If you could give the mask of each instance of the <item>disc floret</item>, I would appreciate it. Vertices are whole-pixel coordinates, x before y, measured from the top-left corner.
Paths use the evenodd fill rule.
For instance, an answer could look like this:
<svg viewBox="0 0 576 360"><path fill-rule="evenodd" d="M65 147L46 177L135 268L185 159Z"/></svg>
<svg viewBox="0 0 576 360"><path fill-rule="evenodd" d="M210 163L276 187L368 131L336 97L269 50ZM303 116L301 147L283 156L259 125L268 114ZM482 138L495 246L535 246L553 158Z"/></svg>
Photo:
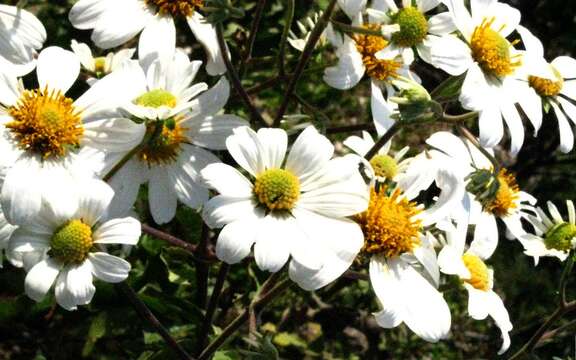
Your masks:
<svg viewBox="0 0 576 360"><path fill-rule="evenodd" d="M469 284L477 290L486 291L490 290L490 278L488 268L484 262L476 255L469 253L465 253L462 257L463 262L470 273L470 278L463 280Z"/></svg>
<svg viewBox="0 0 576 360"><path fill-rule="evenodd" d="M569 223L562 223L556 224L545 233L544 238L544 243L546 248L566 252L570 251L573 248L576 237L576 225Z"/></svg>
<svg viewBox="0 0 576 360"><path fill-rule="evenodd" d="M74 219L64 224L55 231L50 240L50 249L48 253L49 255L64 264L75 264L82 263L87 257L93 245L92 228L79 219Z"/></svg>
<svg viewBox="0 0 576 360"><path fill-rule="evenodd" d="M394 60L383 60L376 58L375 54L388 46L388 41L381 36L362 34L356 34L354 38L357 50L360 52L368 76L381 81L389 81L394 78L398 77L398 71L401 67L401 63ZM371 30L379 30L381 26L373 24L363 25L364 28Z"/></svg>
<svg viewBox="0 0 576 360"><path fill-rule="evenodd" d="M150 5L155 7L160 14L165 15L179 16L188 17L192 15L196 9L201 8L204 4L204 0L145 0L146 4Z"/></svg>
<svg viewBox="0 0 576 360"><path fill-rule="evenodd" d="M402 47L412 47L422 43L428 32L428 23L424 15L415 7L408 7L400 9L393 17L392 21L400 26L400 30L392 35L392 42Z"/></svg>
<svg viewBox="0 0 576 360"><path fill-rule="evenodd" d="M516 42L511 43L498 32L492 29L491 26L496 19L492 18L490 19L484 19L480 25L476 27L472 35L470 45L473 58L480 66L484 72L497 77L503 77L512 74L516 68L521 65L521 60L516 56L512 56L510 50Z"/></svg>
<svg viewBox="0 0 576 360"><path fill-rule="evenodd" d="M278 210L289 211L293 209L300 195L300 184L299 180L294 174L287 170L275 168L266 170L257 176L254 183L253 192L255 197L259 204L263 206L270 211Z"/></svg>

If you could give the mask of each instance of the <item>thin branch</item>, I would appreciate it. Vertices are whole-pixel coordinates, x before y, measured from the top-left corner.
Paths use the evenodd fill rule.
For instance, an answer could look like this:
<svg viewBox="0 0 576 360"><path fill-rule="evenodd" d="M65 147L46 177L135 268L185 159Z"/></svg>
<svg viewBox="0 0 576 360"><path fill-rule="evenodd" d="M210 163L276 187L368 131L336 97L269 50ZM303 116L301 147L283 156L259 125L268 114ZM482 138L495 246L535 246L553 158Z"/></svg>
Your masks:
<svg viewBox="0 0 576 360"><path fill-rule="evenodd" d="M353 34L357 33L366 35L384 37L383 33L381 31L368 28L360 27L351 25L344 23L331 19L331 23L333 24L334 28L346 33Z"/></svg>
<svg viewBox="0 0 576 360"><path fill-rule="evenodd" d="M498 174L501 166L495 157L483 147L481 145L476 138L465 125L460 124L457 128L461 135L463 136L471 142L485 157L489 159L494 167L493 172L494 174Z"/></svg>
<svg viewBox="0 0 576 360"><path fill-rule="evenodd" d="M366 123L364 124L360 124L344 126L327 128L325 133L328 135L332 134L345 133L359 131L367 131L374 130L374 126L373 123Z"/></svg>
<svg viewBox="0 0 576 360"><path fill-rule="evenodd" d="M247 46L239 68L240 68L240 79L244 76L246 69L246 65L251 59L252 53L254 46L256 38L261 21L264 9L266 5L266 0L258 0L255 10L254 17L250 30Z"/></svg>
<svg viewBox="0 0 576 360"><path fill-rule="evenodd" d="M334 10L337 0L331 0L327 8L311 32L294 72L291 77L285 92L283 100L277 113L272 126L274 127L278 127L288 107L295 89L296 85L299 80L313 53L316 45L329 22L329 20Z"/></svg>
<svg viewBox="0 0 576 360"><path fill-rule="evenodd" d="M462 122L472 119L476 119L480 113L476 112L469 112L464 114L458 115L452 115L444 113L441 120L442 121L453 123Z"/></svg>
<svg viewBox="0 0 576 360"><path fill-rule="evenodd" d="M249 318L249 310L247 308L226 327L218 337L203 350L198 359L201 360L206 360L236 332ZM253 306L256 311L261 310L277 296L290 287L292 283L288 278L279 283L268 292L256 297Z"/></svg>
<svg viewBox="0 0 576 360"><path fill-rule="evenodd" d="M294 16L295 10L295 0L286 0L287 3L285 15L285 23L281 37L278 54L278 59L279 77L285 77L285 57L286 45L289 34L292 24Z"/></svg>
<svg viewBox="0 0 576 360"><path fill-rule="evenodd" d="M203 261L196 261L196 279L197 291L196 289L197 304L200 308L205 309L207 302L207 298L209 270L209 265ZM197 253L200 258L207 258L210 252L208 247L209 247L210 230L206 224L202 222L202 226L200 240L196 248Z"/></svg>
<svg viewBox="0 0 576 360"><path fill-rule="evenodd" d="M205 316L204 321L200 335L200 339L198 345L200 349L205 348L208 337L211 331L212 323L215 312L217 308L221 293L227 276L229 271L230 267L227 263L222 262L219 270L216 282L209 301Z"/></svg>
<svg viewBox="0 0 576 360"><path fill-rule="evenodd" d="M154 228L146 224L142 224L142 231L147 234L164 241L176 247L181 248L185 250L193 256L194 256L194 260L209 263L215 262L216 260L215 254L209 251L206 253L205 257L199 257L197 253L198 249L198 246L187 242L179 238L167 233L160 230Z"/></svg>
<svg viewBox="0 0 576 360"><path fill-rule="evenodd" d="M312 113L315 117L319 117L322 118L325 123L329 123L331 120L326 114L319 109L315 107L308 102L298 94L294 93L293 95L296 100L305 108Z"/></svg>
<svg viewBox="0 0 576 360"><path fill-rule="evenodd" d="M142 320L151 325L164 340L167 345L178 355L180 359L187 360L194 360L194 358L187 353L177 342L171 335L168 330L164 327L156 317L138 296L132 288L126 282L115 284L116 289L126 297L131 303Z"/></svg>
<svg viewBox="0 0 576 360"><path fill-rule="evenodd" d="M396 121L387 131L373 146L364 156L367 161L371 160L378 152L381 148L385 146L400 129L403 123L400 121Z"/></svg>
<svg viewBox="0 0 576 360"><path fill-rule="evenodd" d="M257 123L262 126L268 126L267 122L262 117L259 111L254 106L249 96L246 92L241 83L239 76L231 62L229 57L223 32L223 26L220 22L216 27L217 38L218 44L223 55L222 57L224 61L227 71L227 75L232 84L233 87L240 96L250 114L252 123Z"/></svg>

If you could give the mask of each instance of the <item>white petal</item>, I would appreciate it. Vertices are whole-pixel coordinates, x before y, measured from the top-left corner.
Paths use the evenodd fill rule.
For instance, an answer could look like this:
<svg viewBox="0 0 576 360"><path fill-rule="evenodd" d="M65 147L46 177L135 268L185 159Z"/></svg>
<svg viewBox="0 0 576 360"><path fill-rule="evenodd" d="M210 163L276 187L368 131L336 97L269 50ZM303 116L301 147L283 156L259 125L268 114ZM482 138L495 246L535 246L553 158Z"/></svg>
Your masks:
<svg viewBox="0 0 576 360"><path fill-rule="evenodd" d="M509 130L511 139L511 147L510 152L512 156L515 156L520 150L523 144L524 138L524 129L522 121L518 112L514 104L507 101L501 108L503 117Z"/></svg>
<svg viewBox="0 0 576 360"><path fill-rule="evenodd" d="M560 135L560 144L559 148L561 152L567 153L571 151L573 147L574 143L574 136L573 131L566 117L560 108L555 102L551 102L551 104L557 117Z"/></svg>
<svg viewBox="0 0 576 360"><path fill-rule="evenodd" d="M38 302L42 300L51 287L59 273L62 266L54 260L50 258L47 258L34 266L28 273L25 280L25 292L30 298Z"/></svg>
<svg viewBox="0 0 576 360"><path fill-rule="evenodd" d="M170 221L175 216L177 205L177 196L174 187L174 180L170 170L159 168L154 168L150 175L148 194L149 200L149 205L152 216L157 224L163 224Z"/></svg>
<svg viewBox="0 0 576 360"><path fill-rule="evenodd" d="M354 87L362 78L364 76L365 70L361 54L357 51L356 46L354 41L346 36L343 45L338 49L337 54L339 58L338 64L336 66L327 68L324 73L324 81L329 85L337 89L344 90Z"/></svg>
<svg viewBox="0 0 576 360"><path fill-rule="evenodd" d="M104 223L97 228L93 235L94 243L99 244L115 244L136 245L141 235L141 225L139 221L132 217L127 217L123 218L120 218L109 220Z"/></svg>
<svg viewBox="0 0 576 360"><path fill-rule="evenodd" d="M192 144L213 150L226 150L226 140L228 136L232 135L235 128L248 125L247 121L242 118L235 115L230 115L222 114L193 119L189 130Z"/></svg>
<svg viewBox="0 0 576 360"><path fill-rule="evenodd" d="M84 30L94 28L98 20L106 10L114 6L115 0L81 0L76 2L70 11L69 15L69 19L73 26L79 29L83 29Z"/></svg>
<svg viewBox="0 0 576 360"><path fill-rule="evenodd" d="M46 88L53 90L58 90L65 94L74 83L78 77L80 70L80 61L76 54L70 51L54 46L45 49L38 55L37 75L40 90Z"/></svg>
<svg viewBox="0 0 576 360"><path fill-rule="evenodd" d="M265 271L276 272L280 270L288 260L290 253L290 240L281 235L291 232L291 224L284 219L279 218L272 215L269 215L258 222L257 227L258 228L254 248L254 254L256 263L260 269Z"/></svg>
<svg viewBox="0 0 576 360"><path fill-rule="evenodd" d="M570 57L566 56L559 56L551 62L552 66L560 72L563 78L567 79L576 78L576 60Z"/></svg>
<svg viewBox="0 0 576 360"><path fill-rule="evenodd" d="M247 256L249 255L252 246L256 239L256 234L258 230L259 220L258 218L250 218L248 219L243 219L232 222L225 226L220 233L216 245L216 256L221 260L229 264L234 264L239 262Z"/></svg>
<svg viewBox="0 0 576 360"><path fill-rule="evenodd" d="M480 112L479 118L480 140L482 147L492 148L498 144L501 140L504 132L502 119L500 113L496 107L490 107Z"/></svg>
<svg viewBox="0 0 576 360"><path fill-rule="evenodd" d="M332 156L334 151L334 147L326 137L320 134L313 126L309 126L298 136L291 149L286 162L286 169L294 173L300 180L303 183L326 165Z"/></svg>
<svg viewBox="0 0 576 360"><path fill-rule="evenodd" d="M163 64L167 64L168 61L173 58L176 47L176 30L174 22L171 16L167 16L156 14L147 24L140 36L138 48L138 54L139 60L143 68L146 69L157 59Z"/></svg>
<svg viewBox="0 0 576 360"><path fill-rule="evenodd" d="M84 145L110 152L117 152L128 151L139 145L143 138L147 128L141 124L138 124L128 119L122 118L116 118L114 119L105 119L93 121L85 124L83 140Z"/></svg>
<svg viewBox="0 0 576 360"><path fill-rule="evenodd" d="M264 152L263 147L254 131L248 127L241 127L234 130L234 134L228 137L226 141L226 145L230 154L238 164L252 175L256 176L265 170L265 161L263 155Z"/></svg>
<svg viewBox="0 0 576 360"><path fill-rule="evenodd" d="M101 15L95 25L91 38L94 43L100 48L107 49L115 47L125 43L134 37L147 25L154 15L149 9L148 6L141 1L133 0L126 0L119 2L114 0L114 4L108 4L108 11ZM110 11L111 6L114 10Z"/></svg>
<svg viewBox="0 0 576 360"><path fill-rule="evenodd" d="M371 82L371 109L373 121L377 131L377 135L381 136L394 124L395 120L390 116L397 110L397 106L390 103L385 100L381 89L375 82Z"/></svg>
<svg viewBox="0 0 576 360"><path fill-rule="evenodd" d="M468 292L469 296L468 308L468 312L471 317L476 320L481 320L485 319L488 315L489 311L489 305L486 297L488 293L482 290L476 289L467 283L463 283Z"/></svg>
<svg viewBox="0 0 576 360"><path fill-rule="evenodd" d="M286 153L288 138L285 130L279 129L265 128L258 130L257 135L264 151L263 156L265 163L265 167L269 169L272 168L280 168L283 164Z"/></svg>
<svg viewBox="0 0 576 360"><path fill-rule="evenodd" d="M477 218L474 233L474 239L470 247L469 251L483 259L487 259L491 257L498 244L498 230L496 220L494 216L483 211Z"/></svg>
<svg viewBox="0 0 576 360"><path fill-rule="evenodd" d="M470 50L469 46L454 35L446 35L441 37L435 36L429 36L427 39L427 44L431 50L430 56L431 64L436 67L441 69L451 75L456 76L463 74L469 67L472 61Z"/></svg>
<svg viewBox="0 0 576 360"><path fill-rule="evenodd" d="M110 186L103 181L94 179L95 180L84 180L81 186L81 191L79 195L79 201L77 214L84 222L90 226L93 226L105 213L114 195L114 192Z"/></svg>
<svg viewBox="0 0 576 360"><path fill-rule="evenodd" d="M109 283L116 283L124 281L128 277L131 266L127 261L118 257L103 252L89 253L89 260L92 265L92 274L99 279Z"/></svg>
<svg viewBox="0 0 576 360"><path fill-rule="evenodd" d="M76 265L68 267L61 273L66 275L66 289L65 291L69 293L70 298L65 300L61 303L62 298L58 296L58 290L56 293L56 298L58 303L65 308L70 309L68 300L72 300L75 308L76 305L85 305L90 303L95 292L95 288L92 283L93 278L92 273L92 265L90 261L86 261L80 265Z"/></svg>
<svg viewBox="0 0 576 360"><path fill-rule="evenodd" d="M338 4L341 9L345 12L348 17L352 19L356 17L361 11L365 9L367 1L368 0L338 0Z"/></svg>
<svg viewBox="0 0 576 360"><path fill-rule="evenodd" d="M177 196L180 201L187 206L194 209L199 209L209 198L208 190L202 182L199 170L204 168L209 165L219 163L219 159L211 153L201 148L194 146L184 146L177 162L176 166L171 169L173 173L172 179Z"/></svg>
<svg viewBox="0 0 576 360"><path fill-rule="evenodd" d="M38 185L38 173L39 165L37 159L30 157L22 157L11 167L6 175L2 188L1 197L2 209L5 216L8 221L13 224L22 224L27 222L40 211L41 205L41 189Z"/></svg>
<svg viewBox="0 0 576 360"><path fill-rule="evenodd" d="M203 209L202 216L207 225L213 228L219 228L224 226L229 223L249 217L260 217L261 210L257 209L253 201L252 196L248 197L238 197L219 195L209 200L205 205Z"/></svg>
<svg viewBox="0 0 576 360"><path fill-rule="evenodd" d="M204 117L216 114L226 105L230 94L230 86L225 77L221 77L219 81L214 86L197 97L194 101L195 105L191 109L190 117Z"/></svg>
<svg viewBox="0 0 576 360"><path fill-rule="evenodd" d="M203 179L207 185L222 195L244 197L249 198L252 194L252 183L236 169L228 165L221 163L214 164L211 164L204 168L201 172Z"/></svg>
<svg viewBox="0 0 576 360"><path fill-rule="evenodd" d="M442 273L450 275L456 275L463 279L467 279L470 278L470 273L462 259L463 254L452 246L444 246L438 255L438 264Z"/></svg>
<svg viewBox="0 0 576 360"><path fill-rule="evenodd" d="M428 21L428 33L436 35L446 35L456 31L456 27L449 12L444 12L435 15L431 17Z"/></svg>
<svg viewBox="0 0 576 360"><path fill-rule="evenodd" d="M207 73L213 76L222 74L226 72L226 68L224 62L223 55L218 44L216 33L214 26L206 21L202 15L197 12L195 12L192 16L187 18L188 24L197 40L203 45L208 57L206 68ZM229 57L228 50L227 53Z"/></svg>

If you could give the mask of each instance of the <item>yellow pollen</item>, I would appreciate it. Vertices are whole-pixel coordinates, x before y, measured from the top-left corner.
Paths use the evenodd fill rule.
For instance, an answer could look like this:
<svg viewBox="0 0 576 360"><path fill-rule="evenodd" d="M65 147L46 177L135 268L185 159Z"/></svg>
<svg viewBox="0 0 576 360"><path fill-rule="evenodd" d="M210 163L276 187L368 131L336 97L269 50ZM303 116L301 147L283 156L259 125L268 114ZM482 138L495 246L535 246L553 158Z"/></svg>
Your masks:
<svg viewBox="0 0 576 360"><path fill-rule="evenodd" d="M510 215L512 210L517 208L516 201L519 197L520 189L513 174L511 174L504 168L500 170L500 171L497 177L499 183L499 187L495 197L489 201L484 206L484 210L493 214L501 217Z"/></svg>
<svg viewBox="0 0 576 360"><path fill-rule="evenodd" d="M277 210L288 211L293 209L300 195L300 183L298 178L289 171L282 169L275 168L266 170L257 176L254 183L253 192L259 204L266 207L270 211Z"/></svg>
<svg viewBox="0 0 576 360"><path fill-rule="evenodd" d="M363 62L368 76L381 81L389 81L398 76L398 71L401 67L401 63L394 60L383 60L377 59L375 55L378 51L382 50L388 46L388 42L381 36L361 34L356 34L354 38L357 50L361 53ZM364 28L372 30L379 30L381 26L374 24L363 25Z"/></svg>
<svg viewBox="0 0 576 360"><path fill-rule="evenodd" d="M145 138L148 140L142 147L138 154L140 160L147 163L149 166L166 164L170 164L176 161L181 150L181 145L189 142L185 135L186 128L180 126L178 122L172 119L161 121L151 121L146 124L146 134Z"/></svg>
<svg viewBox="0 0 576 360"><path fill-rule="evenodd" d="M538 77L534 76L529 76L529 85L542 97L553 97L558 95L562 89L564 84L563 78L556 68L551 66L556 78L556 81L548 79Z"/></svg>
<svg viewBox="0 0 576 360"><path fill-rule="evenodd" d="M104 57L96 57L98 58L94 58L94 62L95 66L94 71L96 74L101 74L101 75L106 73L106 58Z"/></svg>
<svg viewBox="0 0 576 360"><path fill-rule="evenodd" d="M470 47L474 59L480 66L485 73L499 77L503 77L514 72L515 69L521 65L520 55L511 56L510 50L516 42L511 43L507 40L498 32L490 28L495 19L492 18L483 20L480 26L476 27L472 35Z"/></svg>
<svg viewBox="0 0 576 360"><path fill-rule="evenodd" d="M402 47L412 47L422 43L428 32L428 23L424 15L415 7L407 7L400 10L394 17L392 21L400 26L400 30L392 35L392 41Z"/></svg>
<svg viewBox="0 0 576 360"><path fill-rule="evenodd" d="M355 217L362 229L365 237L365 241L363 249L366 253L373 254L381 254L388 258L391 258L411 251L420 244L419 234L422 227L421 220L414 220L414 216L422 212L417 207L415 202L408 201L401 193L400 189L395 189L390 196L386 194L386 187L382 186L378 191L372 189L368 209L363 213Z"/></svg>
<svg viewBox="0 0 576 360"><path fill-rule="evenodd" d="M90 227L81 220L76 219L68 222L57 229L50 239L50 250L48 251L48 255L65 264L74 263L80 263L86 259L93 245L92 231Z"/></svg>
<svg viewBox="0 0 576 360"><path fill-rule="evenodd" d="M26 151L41 155L43 159L66 156L69 150L78 148L83 134L83 128L80 114L75 110L72 99L66 97L59 91L50 91L46 88L42 90L26 90L21 97L16 105L8 109L8 113L13 120L5 125L14 135L19 147Z"/></svg>
<svg viewBox="0 0 576 360"><path fill-rule="evenodd" d="M389 180L393 179L396 175L398 171L398 165L394 158L388 155L381 154L375 156L370 160L370 164L371 164L376 176L380 178L389 179Z"/></svg>
<svg viewBox="0 0 576 360"><path fill-rule="evenodd" d="M158 108L164 106L171 108L175 107L177 103L177 98L171 93L165 90L161 89L155 89L141 95L133 101L136 104L142 106L154 108Z"/></svg>
<svg viewBox="0 0 576 360"><path fill-rule="evenodd" d="M204 0L145 0L146 4L153 6L155 6L159 13L163 14L161 15L169 14L175 17L176 16L180 15L184 17L188 17L192 15L196 9L200 8L204 5Z"/></svg>
<svg viewBox="0 0 576 360"><path fill-rule="evenodd" d="M490 290L490 283L488 269L485 263L477 256L472 254L467 253L462 256L463 261L470 274L470 278L463 280L478 290L486 291Z"/></svg>

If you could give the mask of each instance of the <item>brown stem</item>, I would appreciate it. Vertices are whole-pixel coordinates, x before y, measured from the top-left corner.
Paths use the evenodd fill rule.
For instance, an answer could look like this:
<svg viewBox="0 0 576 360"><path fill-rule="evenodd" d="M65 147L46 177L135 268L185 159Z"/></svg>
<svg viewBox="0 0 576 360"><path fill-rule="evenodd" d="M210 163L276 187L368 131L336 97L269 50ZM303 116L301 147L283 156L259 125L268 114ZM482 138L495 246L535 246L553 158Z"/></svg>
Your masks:
<svg viewBox="0 0 576 360"><path fill-rule="evenodd" d="M250 30L247 46L240 66L240 78L242 78L245 73L247 64L251 59L252 53L254 46L256 38L261 21L264 9L266 4L266 0L258 0L255 10L254 17Z"/></svg>
<svg viewBox="0 0 576 360"><path fill-rule="evenodd" d="M210 333L213 320L215 314L225 281L229 271L230 267L227 263L222 262L218 273L216 282L209 301L205 316L204 321L200 335L200 339L198 344L200 349L205 348L208 337Z"/></svg>
<svg viewBox="0 0 576 360"><path fill-rule="evenodd" d="M207 299L208 284L209 270L209 266L206 262L202 261L196 261L196 280L197 288L196 292L197 304L200 308L204 309L206 307ZM202 225L201 234L200 240L196 248L198 254L200 258L207 258L209 253L209 244L210 230L207 225L203 223Z"/></svg>
<svg viewBox="0 0 576 360"><path fill-rule="evenodd" d="M285 24L283 30L279 47L278 55L278 59L279 77L284 77L286 72L285 71L285 61L286 45L293 20L295 11L295 0L287 0L287 3L285 17Z"/></svg>
<svg viewBox="0 0 576 360"><path fill-rule="evenodd" d="M364 124L360 124L344 126L327 128L326 130L326 134L328 135L332 134L345 133L366 130L364 131L369 131L374 129L374 125L371 123L366 123Z"/></svg>
<svg viewBox="0 0 576 360"><path fill-rule="evenodd" d="M140 317L142 319L153 327L159 335L161 335L167 345L178 355L180 359L187 360L194 360L194 358L187 353L177 342L144 303L130 286L124 282L115 284L116 289L125 296L126 296Z"/></svg>
<svg viewBox="0 0 576 360"><path fill-rule="evenodd" d="M381 148L385 146L400 129L403 123L400 121L396 121L387 131L373 146L364 156L367 161L371 160L378 152Z"/></svg>
<svg viewBox="0 0 576 360"><path fill-rule="evenodd" d="M179 238L152 227L146 224L142 224L142 232L164 241L172 245L186 250L189 254L193 256L195 261L198 261L208 263L212 263L216 261L215 254L209 251L208 250L205 256L201 257L197 256L198 247L197 245L191 244Z"/></svg>
<svg viewBox="0 0 576 360"><path fill-rule="evenodd" d="M223 55L223 59L227 70L227 75L232 84L233 87L240 96L250 114L252 123L257 123L262 126L269 126L262 117L259 111L254 106L249 96L246 92L241 83L239 76L231 62L229 56L227 56L227 49L223 31L223 25L220 23L216 25L217 41Z"/></svg>
<svg viewBox="0 0 576 360"><path fill-rule="evenodd" d="M294 72L290 79L284 95L283 100L273 122L273 127L278 127L288 107L295 89L296 85L300 78L313 53L315 47L326 27L334 10L337 0L331 0L327 8L311 32L307 42Z"/></svg>

